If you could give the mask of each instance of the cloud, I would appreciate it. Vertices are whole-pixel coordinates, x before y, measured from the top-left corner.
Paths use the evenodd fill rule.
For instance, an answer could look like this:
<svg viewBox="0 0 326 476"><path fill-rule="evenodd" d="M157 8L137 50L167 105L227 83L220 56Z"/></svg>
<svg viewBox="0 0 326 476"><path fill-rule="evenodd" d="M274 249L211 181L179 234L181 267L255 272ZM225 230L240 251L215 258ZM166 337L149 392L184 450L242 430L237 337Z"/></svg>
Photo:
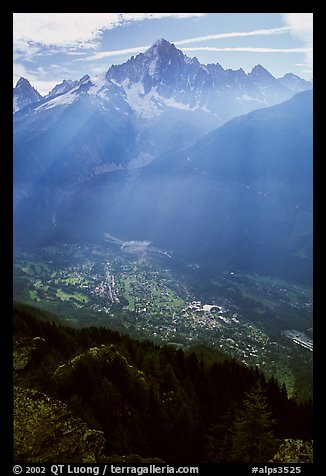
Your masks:
<svg viewBox="0 0 326 476"><path fill-rule="evenodd" d="M49 46L55 45L59 46L92 41L100 34L100 30L106 25L112 26L118 19L112 17L112 14L103 15L91 13L87 15L79 13L70 14L58 13L13 13L13 37L14 43L17 41L22 42L31 42Z"/></svg>
<svg viewBox="0 0 326 476"><path fill-rule="evenodd" d="M245 32L234 32L214 34L203 36L190 38L182 40L176 41L174 45L182 45L196 42L200 42L209 40L218 39L232 38L254 36L265 35L269 35L280 34L290 30L291 27L287 26L285 27L266 29L262 29Z"/></svg>
<svg viewBox="0 0 326 476"><path fill-rule="evenodd" d="M98 47L104 30L114 28L125 23L166 18L182 19L192 17L196 18L206 15L205 13L86 13L13 13L13 37L14 85L21 75L33 79L37 75L32 71L27 71L26 62L33 62L38 55L49 56L58 53L64 53L70 55L85 54L85 49L91 50ZM104 57L119 55L120 52L105 55ZM142 51L138 49L134 52ZM128 50L124 53L128 55ZM24 66L19 62L24 62Z"/></svg>
<svg viewBox="0 0 326 476"><path fill-rule="evenodd" d="M199 46L194 47L181 47L180 49L184 52L194 52L198 51L209 52L238 52L261 53L309 53L308 49L304 48L279 48L257 47L219 47ZM79 58L74 61L100 61L104 59L116 56L130 55L139 53L143 52L150 47L150 45L138 47L118 50L106 51L96 53L80 58Z"/></svg>
<svg viewBox="0 0 326 476"><path fill-rule="evenodd" d="M140 53L144 51L150 47L151 46L143 46L139 47L129 48L118 50L104 51L92 54L75 61L96 61L115 56L128 55L136 53Z"/></svg>
<svg viewBox="0 0 326 476"><path fill-rule="evenodd" d="M285 22L291 29L293 35L312 45L313 23L313 13L283 13L282 16Z"/></svg>
<svg viewBox="0 0 326 476"><path fill-rule="evenodd" d="M233 32L213 34L204 36L189 38L182 40L174 41L173 43L184 51L235 51L266 52L302 52L303 50L293 49L292 51L283 49L261 48L228 48L206 47L182 47L182 45L198 42L209 41L207 40L255 36L280 34L290 30L292 27L287 26L285 27L266 29L261 29L245 32ZM117 56L128 55L136 53L141 53L150 47L150 45L132 48L128 48L120 50L114 50L95 53L79 59L83 61L96 61L111 57Z"/></svg>
<svg viewBox="0 0 326 476"><path fill-rule="evenodd" d="M28 41L22 40L16 40L15 42L14 40L13 59L18 62L21 58L25 61L32 61L36 54L37 55L41 50L41 49L38 45L32 44Z"/></svg>
<svg viewBox="0 0 326 476"><path fill-rule="evenodd" d="M38 92L43 96L47 95L59 82L60 81L55 81L39 80L35 79L33 82L33 85Z"/></svg>
<svg viewBox="0 0 326 476"><path fill-rule="evenodd" d="M282 18L286 25L290 27L290 31L292 36L297 39L301 41L304 45L306 49L306 55L305 60L311 67L313 63L313 13L283 13Z"/></svg>
<svg viewBox="0 0 326 476"><path fill-rule="evenodd" d="M230 52L242 52L265 53L303 53L301 52L308 53L310 48L279 48L257 47L220 47L222 48L214 47L208 47L204 46L202 47L190 47L182 48L183 51L200 51L221 52L225 51Z"/></svg>
<svg viewBox="0 0 326 476"><path fill-rule="evenodd" d="M39 77L40 69L36 72L32 72L27 70L23 65L14 62L13 88L15 87L20 77L24 77L29 80L32 86L42 95L46 94L59 82L54 80L48 81L50 80L40 80Z"/></svg>
<svg viewBox="0 0 326 476"><path fill-rule="evenodd" d="M86 13L13 13L13 38L14 44L20 44L30 42L40 44L47 46L82 46L94 44L100 37L104 30L113 28L127 22L165 18L170 17L179 18L198 17L206 14L200 13Z"/></svg>
<svg viewBox="0 0 326 476"><path fill-rule="evenodd" d="M14 62L13 65L13 86L15 86L20 77L30 78L30 72L26 70L26 68L22 65L19 63Z"/></svg>

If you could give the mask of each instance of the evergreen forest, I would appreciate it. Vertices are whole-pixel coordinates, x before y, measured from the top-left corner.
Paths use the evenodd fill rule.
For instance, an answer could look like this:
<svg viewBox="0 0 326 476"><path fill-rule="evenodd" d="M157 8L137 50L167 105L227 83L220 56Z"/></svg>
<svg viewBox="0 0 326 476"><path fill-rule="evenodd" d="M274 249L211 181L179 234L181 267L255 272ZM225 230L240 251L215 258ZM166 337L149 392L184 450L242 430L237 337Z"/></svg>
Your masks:
<svg viewBox="0 0 326 476"><path fill-rule="evenodd" d="M200 346L191 348L186 351L171 345L160 346L148 340L137 340L104 327L87 327L79 329L63 326L55 315L15 302L13 327L15 339L21 340L39 337L45 343L38 348L26 369L19 377L19 386L38 390L65 403L77 417L81 418L90 428L102 431L106 441L103 462L129 455L138 455L142 458L156 458L168 464L190 463L261 463L270 461L284 438L312 440L312 401L299 401L287 396L286 388L274 378L268 378L256 368L246 366L217 351Z"/></svg>

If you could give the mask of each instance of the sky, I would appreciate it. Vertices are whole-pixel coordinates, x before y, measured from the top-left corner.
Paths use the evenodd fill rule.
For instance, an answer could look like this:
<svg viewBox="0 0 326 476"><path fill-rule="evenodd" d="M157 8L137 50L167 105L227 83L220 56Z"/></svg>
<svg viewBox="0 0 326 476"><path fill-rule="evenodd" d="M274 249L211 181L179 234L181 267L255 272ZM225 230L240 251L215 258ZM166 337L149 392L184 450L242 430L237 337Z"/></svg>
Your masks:
<svg viewBox="0 0 326 476"><path fill-rule="evenodd" d="M121 64L131 57L143 52L159 38L164 38L172 43L189 57L196 57L203 64L218 63L225 69L243 69L248 74L255 65L260 64L278 78L289 72L308 80L313 79L313 13L13 13L13 86L21 76L26 78L42 95L46 95L54 86L66 79L76 80L87 74L92 76L106 72L112 64Z"/></svg>

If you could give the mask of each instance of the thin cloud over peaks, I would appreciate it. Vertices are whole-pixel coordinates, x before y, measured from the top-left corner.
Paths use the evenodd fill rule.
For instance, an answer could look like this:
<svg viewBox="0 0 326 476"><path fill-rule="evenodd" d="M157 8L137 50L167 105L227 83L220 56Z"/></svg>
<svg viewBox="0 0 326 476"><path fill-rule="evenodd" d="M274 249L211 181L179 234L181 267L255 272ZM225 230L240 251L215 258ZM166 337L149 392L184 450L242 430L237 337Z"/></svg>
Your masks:
<svg viewBox="0 0 326 476"><path fill-rule="evenodd" d="M13 37L14 42L25 42L29 41L47 46L72 46L89 47L101 37L104 30L112 29L124 23L165 18L184 18L205 16L205 13L86 13L75 13L71 15L63 13L13 13L14 22Z"/></svg>
<svg viewBox="0 0 326 476"><path fill-rule="evenodd" d="M281 77L287 72L295 70L310 80L312 76L312 14L285 14L197 13L13 13L13 79L15 84L21 74L37 82L40 87L42 82L48 85L50 80L60 82L64 79L76 79L87 73L91 76L107 69L114 63L126 61L130 56L145 52L159 37L165 38L189 56L196 56L202 64L217 63L223 56L223 66L227 68L251 70L257 60L277 77Z"/></svg>
<svg viewBox="0 0 326 476"><path fill-rule="evenodd" d="M309 48L283 48L261 47L217 47L203 46L183 47L183 45L200 42L219 39L236 38L258 36L264 36L281 34L292 30L293 26L284 26L284 27L265 29L259 29L251 31L237 32L232 32L213 34L198 37L194 37L176 41L172 41L177 47L181 47L182 51L187 52L204 51L217 52L221 52L225 51L230 52L241 52L264 53L308 53L310 52ZM120 50L104 51L91 54L81 59L83 61L96 61L111 57L140 53L146 50L150 45L123 49Z"/></svg>
<svg viewBox="0 0 326 476"><path fill-rule="evenodd" d="M149 44L148 46L143 46L118 50L106 51L98 52L79 59L75 61L96 61L115 56L128 55L133 54L140 53L144 51L149 48Z"/></svg>
<svg viewBox="0 0 326 476"><path fill-rule="evenodd" d="M184 51L212 51L221 52L225 51L232 52L232 51L237 52L242 52L265 53L296 53L309 52L309 48L279 48L257 47L220 47L222 48L214 47L203 46L201 47L188 47L181 49Z"/></svg>
<svg viewBox="0 0 326 476"><path fill-rule="evenodd" d="M282 16L283 20L290 28L291 35L295 38L300 40L304 45L306 49L306 60L310 67L312 67L313 61L313 13L283 13Z"/></svg>
<svg viewBox="0 0 326 476"><path fill-rule="evenodd" d="M269 35L280 34L284 32L289 31L292 27L279 27L281 28L261 29L245 32L233 32L214 34L203 36L190 38L176 41L174 45L179 45L190 44L190 43L206 41L216 39L221 39L243 37L265 35Z"/></svg>

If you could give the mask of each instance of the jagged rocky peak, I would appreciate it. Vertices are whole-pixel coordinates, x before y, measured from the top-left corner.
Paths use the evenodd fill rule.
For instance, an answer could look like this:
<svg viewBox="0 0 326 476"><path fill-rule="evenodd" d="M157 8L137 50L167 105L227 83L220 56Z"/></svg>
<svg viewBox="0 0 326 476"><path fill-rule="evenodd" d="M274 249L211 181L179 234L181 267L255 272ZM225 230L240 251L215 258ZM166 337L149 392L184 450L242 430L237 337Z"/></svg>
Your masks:
<svg viewBox="0 0 326 476"><path fill-rule="evenodd" d="M129 79L130 83L143 81L144 77L162 76L167 69L169 70L173 69L176 64L185 64L186 62L185 57L182 52L175 47L175 45L162 38L161 38L143 53L138 54L136 57L132 56L128 61L120 65L114 65L107 71L106 78L109 80L113 80L120 83L125 79Z"/></svg>
<svg viewBox="0 0 326 476"><path fill-rule="evenodd" d="M16 84L15 88L13 90L13 113L21 109L27 105L36 102L40 101L42 98L41 94L34 88L26 78L20 77Z"/></svg>
<svg viewBox="0 0 326 476"><path fill-rule="evenodd" d="M278 78L278 81L284 86L296 93L306 90L312 89L312 83L311 81L307 81L292 73L286 73L282 78Z"/></svg>
<svg viewBox="0 0 326 476"><path fill-rule="evenodd" d="M77 86L80 86L86 83L90 82L90 76L87 74L80 79L78 80L68 80L64 79L61 83L56 85L49 93L46 98L49 98L66 93Z"/></svg>
<svg viewBox="0 0 326 476"><path fill-rule="evenodd" d="M87 82L89 79L90 81L90 76L88 74L84 75L79 81L79 85L80 84Z"/></svg>
<svg viewBox="0 0 326 476"><path fill-rule="evenodd" d="M160 38L149 48L145 51L144 56L149 56L169 54L176 50L181 52L180 53L182 54L182 52L176 48L174 44L162 38Z"/></svg>
<svg viewBox="0 0 326 476"><path fill-rule="evenodd" d="M14 89L14 93L23 92L29 94L33 94L36 96L34 97L38 97L42 98L42 97L39 93L30 83L26 78L22 77L18 80Z"/></svg>
<svg viewBox="0 0 326 476"><path fill-rule="evenodd" d="M293 80L294 78L294 80L298 79L302 79L300 78L296 75L292 73L287 73L281 78L284 79Z"/></svg>
<svg viewBox="0 0 326 476"><path fill-rule="evenodd" d="M254 66L252 70L249 74L250 76L258 78L265 78L270 77L275 79L273 75L260 64L259 64L255 66Z"/></svg>
<svg viewBox="0 0 326 476"><path fill-rule="evenodd" d="M163 38L159 38L150 48L148 48L144 54L144 56L158 58L162 60L167 59L169 66L177 61L190 65L194 65L200 68L202 66L196 57L191 58L187 56L173 44Z"/></svg>
<svg viewBox="0 0 326 476"><path fill-rule="evenodd" d="M16 86L16 88L21 87L28 86L32 87L31 86L29 82L26 78L22 77L19 77L21 78L17 81Z"/></svg>
<svg viewBox="0 0 326 476"><path fill-rule="evenodd" d="M48 97L52 97L58 94L63 94L73 88L78 83L77 81L69 80L64 79L60 84L58 84L49 92Z"/></svg>
<svg viewBox="0 0 326 476"><path fill-rule="evenodd" d="M158 59L162 62L167 61L169 65L175 63L176 61L186 63L193 61L184 55L181 50L177 49L174 44L169 42L162 38L158 39L144 54L145 57L149 57L151 58Z"/></svg>
<svg viewBox="0 0 326 476"><path fill-rule="evenodd" d="M225 74L229 81L240 80L244 80L246 81L249 76L245 72L242 68L237 69L239 70L227 69L225 70Z"/></svg>
<svg viewBox="0 0 326 476"><path fill-rule="evenodd" d="M161 38L155 41L151 48L169 48L174 47L174 44L173 44L161 37Z"/></svg>

